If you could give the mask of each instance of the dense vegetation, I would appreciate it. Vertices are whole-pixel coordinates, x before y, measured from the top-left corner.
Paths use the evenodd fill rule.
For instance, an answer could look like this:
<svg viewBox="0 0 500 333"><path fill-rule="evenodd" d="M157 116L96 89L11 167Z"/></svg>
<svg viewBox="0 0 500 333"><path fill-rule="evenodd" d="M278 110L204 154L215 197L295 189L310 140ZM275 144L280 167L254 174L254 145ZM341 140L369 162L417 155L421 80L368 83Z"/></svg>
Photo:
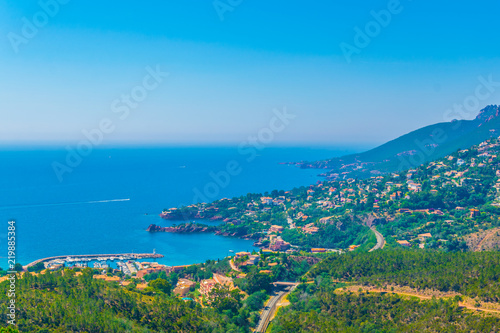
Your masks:
<svg viewBox="0 0 500 333"><path fill-rule="evenodd" d="M280 309L278 315L272 323L270 329L271 333L305 332L445 332L495 332L500 330L500 318L474 315L459 308L456 300L443 300L421 301L413 299L403 299L394 295L339 293L334 292L334 286L322 284L318 286L302 284L289 297L292 304L288 307Z"/></svg>
<svg viewBox="0 0 500 333"><path fill-rule="evenodd" d="M0 333L18 333L19 331L15 328L11 326L10 326L6 328L0 327Z"/></svg>
<svg viewBox="0 0 500 333"><path fill-rule="evenodd" d="M154 291L152 295L121 287L116 284L108 283L93 279L91 269L84 269L82 275L76 276L72 270L50 272L36 276L26 274L17 282L17 294L23 296L17 298L17 324L21 332L161 332L247 332L249 322L243 315L237 323L214 308L203 308L195 302L186 302L162 292L163 283L153 284ZM7 304L7 283L3 281L0 285L0 303ZM1 315L2 325L6 324L6 308L2 306ZM158 289L154 289L154 285L158 285Z"/></svg>
<svg viewBox="0 0 500 333"><path fill-rule="evenodd" d="M327 276L336 280L351 281L374 285L385 284L395 284L420 289L433 289L445 292L454 292L473 297L478 297L485 301L500 302L500 252L447 252L427 250L392 250L390 251L377 251L369 253L349 253L341 255L334 255L326 259L311 269L309 277Z"/></svg>
<svg viewBox="0 0 500 333"><path fill-rule="evenodd" d="M285 229L282 235L283 239L304 249L323 247L328 248L346 248L353 244L360 244L364 243L366 239L372 232L366 227L356 222L348 220L340 226L334 225L328 225L318 231L318 233L311 235L307 235L296 229Z"/></svg>

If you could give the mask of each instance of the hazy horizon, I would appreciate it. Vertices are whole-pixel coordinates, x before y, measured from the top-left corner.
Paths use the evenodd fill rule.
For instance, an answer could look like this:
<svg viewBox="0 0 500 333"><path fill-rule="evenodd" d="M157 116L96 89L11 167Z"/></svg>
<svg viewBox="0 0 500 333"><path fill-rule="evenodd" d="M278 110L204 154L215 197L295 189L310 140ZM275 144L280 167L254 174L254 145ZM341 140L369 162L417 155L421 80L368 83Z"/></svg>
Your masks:
<svg viewBox="0 0 500 333"><path fill-rule="evenodd" d="M0 104L4 117L0 125L0 145L40 146L49 143L76 144L104 126L102 138L96 138L100 145L237 145L251 137L267 133L266 144L270 146L353 146L374 147L424 126L457 118L472 119L480 109L489 104L500 104L499 46L496 42L496 17L500 4L493 1L481 1L481 6L453 2L433 4L411 1L376 1L370 4L345 2L333 4L322 0L314 5L299 2L276 3L236 1L230 6L216 7L213 2L197 3L152 2L146 5L124 0L119 6L90 1L84 3L52 0L22 4L0 0L3 10L0 17L2 36L0 44ZM275 124L276 112L287 113L294 116ZM466 112L453 112L455 105L465 105Z"/></svg>

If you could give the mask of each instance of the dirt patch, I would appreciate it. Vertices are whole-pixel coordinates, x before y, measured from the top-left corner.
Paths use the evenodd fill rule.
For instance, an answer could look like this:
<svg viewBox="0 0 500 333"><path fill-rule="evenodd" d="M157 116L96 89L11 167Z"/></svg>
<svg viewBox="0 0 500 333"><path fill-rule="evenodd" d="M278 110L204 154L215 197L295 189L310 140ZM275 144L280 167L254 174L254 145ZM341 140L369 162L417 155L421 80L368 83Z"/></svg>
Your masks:
<svg viewBox="0 0 500 333"><path fill-rule="evenodd" d="M460 296L461 300L459 306L475 311L487 312L496 315L500 315L500 303L483 302L479 302L475 299L456 293L446 293L435 290L425 289L427 290L418 290L407 287L403 287L395 285L390 285L382 287L365 286L357 285L353 285L342 288L336 290L337 293L350 292L357 293L361 292L366 293L381 293L396 294L399 296L416 297L423 300L430 300L434 298L453 298L456 296Z"/></svg>
<svg viewBox="0 0 500 333"><path fill-rule="evenodd" d="M477 252L479 251L498 250L500 249L500 228L493 228L495 229L490 229L467 235L464 238L470 250Z"/></svg>

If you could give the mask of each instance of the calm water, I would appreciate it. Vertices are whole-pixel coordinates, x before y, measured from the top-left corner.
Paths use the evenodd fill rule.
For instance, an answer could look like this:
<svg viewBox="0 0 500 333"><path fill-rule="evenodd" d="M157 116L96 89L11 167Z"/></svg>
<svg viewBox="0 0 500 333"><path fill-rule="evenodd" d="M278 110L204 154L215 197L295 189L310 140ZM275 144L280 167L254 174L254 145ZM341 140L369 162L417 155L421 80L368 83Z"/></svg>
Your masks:
<svg viewBox="0 0 500 333"><path fill-rule="evenodd" d="M53 161L65 162L66 150L17 151L4 149L0 153L0 226L0 266L6 268L6 237L8 220L15 219L17 223L17 261L25 264L40 258L58 255L137 252L150 252L154 250L166 256L159 262L171 265L191 264L224 257L231 251L253 250L252 241L206 234L191 234L149 233L144 230L152 223L166 226L173 223L161 219L158 215L163 209L192 203L201 198L194 195L197 188L206 199L238 196L251 192L261 193L275 189L287 189L316 182L318 170L301 170L295 167L279 165L278 162L322 159L343 154L348 150L292 148L268 148L250 163L233 148L164 148L130 149L97 149L60 182L51 167ZM222 185L217 185L211 176L225 170L228 162L233 160L238 162L241 169L239 174L223 180Z"/></svg>

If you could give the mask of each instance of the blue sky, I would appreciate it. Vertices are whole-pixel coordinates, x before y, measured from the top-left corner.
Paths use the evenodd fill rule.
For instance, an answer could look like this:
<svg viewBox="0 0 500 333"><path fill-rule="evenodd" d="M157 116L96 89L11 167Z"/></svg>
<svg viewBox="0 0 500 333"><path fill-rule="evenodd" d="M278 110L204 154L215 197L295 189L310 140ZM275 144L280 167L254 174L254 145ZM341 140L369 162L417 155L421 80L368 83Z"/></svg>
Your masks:
<svg viewBox="0 0 500 333"><path fill-rule="evenodd" d="M376 145L425 125L443 121L448 109L473 95L481 77L500 81L500 46L498 34L499 1L456 2L398 1L270 1L248 0L194 1L125 1L116 2L61 0L55 8L53 0L20 2L0 0L0 103L2 118L0 125L0 144L62 143L77 142L85 137L81 132L96 130L103 119L111 120L114 129L104 135L103 143L186 144L238 144L268 127L276 109L284 109L296 116L283 130L275 134L271 145ZM113 112L112 103L141 84L151 67L170 73L122 120ZM500 104L500 86L479 104ZM371 35L365 43L356 45L356 28ZM347 44L358 49L347 60L340 46ZM373 11L384 18L383 24L376 22ZM26 24L35 26L37 32L29 31ZM473 119L479 108L465 117Z"/></svg>

